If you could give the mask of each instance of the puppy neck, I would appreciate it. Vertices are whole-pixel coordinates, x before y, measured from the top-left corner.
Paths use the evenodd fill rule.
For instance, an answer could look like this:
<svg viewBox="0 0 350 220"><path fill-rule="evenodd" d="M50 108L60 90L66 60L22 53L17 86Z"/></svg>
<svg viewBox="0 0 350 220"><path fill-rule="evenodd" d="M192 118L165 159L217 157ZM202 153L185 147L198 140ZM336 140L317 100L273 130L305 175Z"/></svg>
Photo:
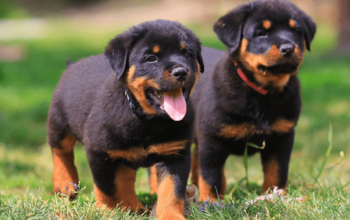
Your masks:
<svg viewBox="0 0 350 220"><path fill-rule="evenodd" d="M238 62L234 62L235 69L239 77L250 87L257 92L263 95L265 95L269 92L268 91L264 89L260 86L258 86L254 83L250 81L240 68L237 63Z"/></svg>

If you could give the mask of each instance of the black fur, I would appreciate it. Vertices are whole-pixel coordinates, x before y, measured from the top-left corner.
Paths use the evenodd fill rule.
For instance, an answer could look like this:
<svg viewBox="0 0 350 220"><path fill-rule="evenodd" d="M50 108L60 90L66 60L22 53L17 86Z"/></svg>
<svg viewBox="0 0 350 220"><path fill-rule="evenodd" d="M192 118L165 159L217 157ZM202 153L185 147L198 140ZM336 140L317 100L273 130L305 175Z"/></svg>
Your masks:
<svg viewBox="0 0 350 220"><path fill-rule="evenodd" d="M192 133L193 113L191 104L187 101L187 113L182 121L174 121L161 109L161 101L155 94L181 87L187 94L195 84L195 74L204 71L200 41L192 32L177 22L161 20L155 21L142 23L115 37L106 48L105 55L93 56L68 65L69 69L64 73L55 91L50 108L48 122L48 141L53 149L61 147L61 142L67 135L71 135L84 144L95 184L106 195L112 197L115 193L115 186L116 172L122 164L134 169L151 166L159 162L158 170L163 176L172 175L175 182L175 193L178 198L184 198L188 175L190 170L190 138ZM147 87L144 91L148 102L156 110L156 114L150 114L140 111L146 117L138 117L130 107L130 103L139 104L132 92L128 90L127 74L133 65L135 69L133 78L138 79L145 77L152 80L159 86L159 90ZM151 153L136 161L131 161L124 158L115 159L110 157L108 151L126 150L131 148L148 150L149 146L183 140L189 140L185 148L170 155L163 155L156 153ZM188 76L184 82L179 82L172 78L164 78L164 72L179 66L189 69ZM159 53L152 52L153 45L158 45L160 49ZM186 45L186 49L181 49L180 45L181 41ZM130 101L126 95L125 91L134 98ZM198 70L197 61L201 69Z"/></svg>
<svg viewBox="0 0 350 220"><path fill-rule="evenodd" d="M212 193L216 195L216 189L220 193L224 192L221 171L229 154L243 155L247 141L261 146L264 141L267 147L263 150L249 147L248 152L249 156L260 151L262 164L269 164L273 159L277 162L278 172L276 186L283 188L287 182L289 160L293 146L294 134L294 127L298 120L301 109L301 104L299 84L296 73L302 61L301 57L304 50L304 41L308 50L316 30L316 25L307 15L290 2L279 0L272 1L255 1L239 6L219 19L214 26L214 30L219 38L228 48L228 52L222 52L215 50L204 48L202 54L206 68L206 72L200 80L191 99L195 108L195 142L198 148L198 155L200 174L210 189ZM274 60L270 59L267 66L258 65L257 72L253 72L242 55L243 39L247 44L246 52L253 57L264 59L272 47L280 48L281 44L288 43L299 48L300 52L298 59L291 57L285 57ZM223 137L220 129L225 125L236 126L242 126L246 123L256 128L242 136ZM288 81L284 84L280 85L273 81L265 85L255 77L264 74L265 70L269 77L281 77L291 74ZM237 74L238 67L256 87L265 88L267 95L261 94L249 86ZM295 125L286 131L275 124L279 119L284 119ZM270 21L271 26L267 30L261 25L264 20ZM295 22L295 27L289 26L290 18ZM214 57L220 57L217 62L214 67L213 61ZM205 200L207 196L201 194L201 198Z"/></svg>

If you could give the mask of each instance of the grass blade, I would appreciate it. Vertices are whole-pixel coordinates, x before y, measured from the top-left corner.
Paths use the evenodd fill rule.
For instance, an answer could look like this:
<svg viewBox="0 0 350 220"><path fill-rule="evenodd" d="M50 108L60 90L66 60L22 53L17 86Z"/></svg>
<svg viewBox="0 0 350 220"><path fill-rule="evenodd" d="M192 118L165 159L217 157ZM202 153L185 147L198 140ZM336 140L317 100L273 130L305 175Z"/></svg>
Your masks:
<svg viewBox="0 0 350 220"><path fill-rule="evenodd" d="M246 181L247 189L249 189L249 185L248 174L248 146L246 145L244 153L243 161L246 174Z"/></svg>
<svg viewBox="0 0 350 220"><path fill-rule="evenodd" d="M322 173L322 171L323 171L327 160L331 152L332 148L333 137L333 133L332 124L330 124L329 127L328 139L328 143L329 145L325 155L324 159L320 168L319 171L318 175L315 177L315 181L314 184L318 183L318 180Z"/></svg>

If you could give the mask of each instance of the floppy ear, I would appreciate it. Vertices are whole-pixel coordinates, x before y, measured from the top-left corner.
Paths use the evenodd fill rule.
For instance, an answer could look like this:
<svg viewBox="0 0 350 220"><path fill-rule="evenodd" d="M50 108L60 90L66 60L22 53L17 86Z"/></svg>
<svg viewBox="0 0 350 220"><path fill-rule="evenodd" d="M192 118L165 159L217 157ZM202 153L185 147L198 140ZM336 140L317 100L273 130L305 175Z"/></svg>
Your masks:
<svg viewBox="0 0 350 220"><path fill-rule="evenodd" d="M189 37L196 42L195 43L197 49L196 54L197 52L197 57L196 57L198 62L200 66L200 72L203 73L204 71L204 65L201 53L201 43L197 36L194 33L194 32L181 25L181 28L187 35Z"/></svg>
<svg viewBox="0 0 350 220"><path fill-rule="evenodd" d="M313 39L316 32L316 25L314 21L307 15L304 12L300 11L301 15L301 16L303 19L305 35L304 34L307 49L310 51L310 46L311 42Z"/></svg>
<svg viewBox="0 0 350 220"><path fill-rule="evenodd" d="M252 9L253 7L253 3L248 3L237 7L233 10L224 16L219 19L214 25L214 30L219 39L227 46L231 54L235 53L238 50L242 36L242 32L244 25L245 20L249 13Z"/></svg>
<svg viewBox="0 0 350 220"><path fill-rule="evenodd" d="M135 26L133 27L127 31L121 34L116 36L115 38L110 41L105 50L105 55L108 59L113 70L116 72L118 79L120 79L124 73L125 73L128 68L128 60L131 49L135 42L139 37L141 33L140 27L142 30L142 27Z"/></svg>
<svg viewBox="0 0 350 220"><path fill-rule="evenodd" d="M310 46L311 42L313 39L316 32L316 25L310 17L305 14L304 20L305 32L305 36L306 46L309 51L310 51Z"/></svg>
<svg viewBox="0 0 350 220"><path fill-rule="evenodd" d="M305 13L292 3L290 2L288 2L297 12L301 19L302 19L304 28L304 36L306 44L306 48L310 51L310 46L311 42L313 39L316 32L316 23Z"/></svg>
<svg viewBox="0 0 350 220"><path fill-rule="evenodd" d="M197 60L200 66L200 72L203 73L204 71L204 65L201 53L201 49L199 49L197 52ZM198 47L200 48L202 47Z"/></svg>

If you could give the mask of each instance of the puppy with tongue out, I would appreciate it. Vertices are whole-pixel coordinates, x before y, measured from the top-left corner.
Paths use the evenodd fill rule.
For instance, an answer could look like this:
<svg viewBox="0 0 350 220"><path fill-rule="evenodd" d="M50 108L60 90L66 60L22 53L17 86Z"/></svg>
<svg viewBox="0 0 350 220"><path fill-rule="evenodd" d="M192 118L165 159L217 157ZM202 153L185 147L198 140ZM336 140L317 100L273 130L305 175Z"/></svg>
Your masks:
<svg viewBox="0 0 350 220"><path fill-rule="evenodd" d="M61 78L53 97L48 118L48 141L52 149L54 164L53 184L55 192L59 192L74 199L71 182L78 184L78 178L73 159L73 148L76 139L84 145L93 177L96 205L109 208L121 207L133 211L144 212L145 208L135 195L134 184L138 167L149 167L155 165L158 175L158 201L156 211L158 219L185 219L183 213L186 187L190 169L191 139L194 115L191 104L187 101L200 75L204 70L201 54L201 45L194 33L177 22L157 20L137 25L112 39L107 46L104 54L88 57L70 65Z"/></svg>

